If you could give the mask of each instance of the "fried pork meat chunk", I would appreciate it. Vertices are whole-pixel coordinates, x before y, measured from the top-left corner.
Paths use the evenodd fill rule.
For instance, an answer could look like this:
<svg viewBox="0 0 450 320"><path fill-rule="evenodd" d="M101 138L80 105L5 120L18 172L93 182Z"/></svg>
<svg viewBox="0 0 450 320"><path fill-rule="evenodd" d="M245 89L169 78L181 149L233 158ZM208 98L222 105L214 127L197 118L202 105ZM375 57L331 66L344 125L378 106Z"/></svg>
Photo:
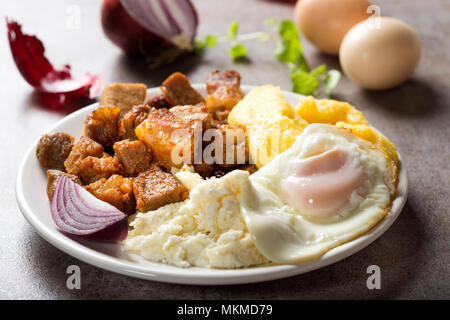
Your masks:
<svg viewBox="0 0 450 320"><path fill-rule="evenodd" d="M46 171L47 177L47 190L46 188L47 195L50 201L52 201L53 194L57 183L59 178L63 175L67 177L73 181L74 182L81 185L82 184L80 179L76 176L71 174L68 174L62 171L58 170L48 170Z"/></svg>
<svg viewBox="0 0 450 320"><path fill-rule="evenodd" d="M207 111L204 105L188 105L184 106L179 106L168 109L159 109L149 114L146 120L136 128L135 132L139 140L143 141L154 153L157 160L167 163L171 166L181 167L183 163L191 164L194 162L196 153L202 153L202 132L210 128L212 124L212 117Z"/></svg>
<svg viewBox="0 0 450 320"><path fill-rule="evenodd" d="M69 155L64 163L67 172L70 174L79 175L79 166L81 161L89 156L101 158L104 154L104 148L98 143L91 139L87 137L82 136L78 142L74 145Z"/></svg>
<svg viewBox="0 0 450 320"><path fill-rule="evenodd" d="M165 97L164 93L160 93L152 96L147 100L147 103L148 105L157 109L164 108L170 108L170 106Z"/></svg>
<svg viewBox="0 0 450 320"><path fill-rule="evenodd" d="M221 137L223 145L221 149L216 147L214 151L215 163L219 166L223 167L227 167L246 164L249 162L249 154L248 145L246 142L246 136L244 128L239 126L235 126L224 124L216 124L214 127L215 132L214 136ZM213 143L217 144L214 137Z"/></svg>
<svg viewBox="0 0 450 320"><path fill-rule="evenodd" d="M40 139L38 143L36 151L36 155L42 167L52 169L65 170L64 163L71 151L73 147L74 143L74 138L68 134L60 132L49 134L43 135Z"/></svg>
<svg viewBox="0 0 450 320"><path fill-rule="evenodd" d="M78 175L81 179L83 183L88 184L92 183L102 178L108 178L112 175L120 172L120 167L118 161L114 158L108 155L106 155L100 158L89 156L82 160L80 162L78 167L79 169Z"/></svg>
<svg viewBox="0 0 450 320"><path fill-rule="evenodd" d="M156 160L167 162L170 166L181 167L183 163L193 163L194 153L194 133L197 127L200 131L200 126L182 120L177 117L167 109L160 109L149 114L147 119L136 128L135 132L139 140L145 143L154 153ZM201 130L200 137L201 139Z"/></svg>
<svg viewBox="0 0 450 320"><path fill-rule="evenodd" d="M137 208L140 212L145 212L156 209L167 204L185 200L188 196L188 190L170 173L164 172L159 166L153 166L151 169L139 175L133 179L133 188L136 200Z"/></svg>
<svg viewBox="0 0 450 320"><path fill-rule="evenodd" d="M137 140L137 135L136 137L135 131L136 127L144 121L148 116L148 114L156 110L155 108L148 105L137 105L139 106L134 106L131 110L126 113L123 118L120 122L119 129L119 138L124 139Z"/></svg>
<svg viewBox="0 0 450 320"><path fill-rule="evenodd" d="M199 164L194 164L193 166L195 173L199 174L200 176L204 178L208 178L214 175L214 174L217 169L215 165L213 164L208 164L204 162L203 162Z"/></svg>
<svg viewBox="0 0 450 320"><path fill-rule="evenodd" d="M230 110L242 99L242 95L240 87L240 83L241 77L239 73L233 70L221 72L215 69L208 77L206 81L206 93L207 91L206 103L208 111L212 112Z"/></svg>
<svg viewBox="0 0 450 320"><path fill-rule="evenodd" d="M119 107L121 111L120 112L120 118L134 106L144 104L146 99L147 93L147 87L145 84L133 83L113 83L115 84L110 84L105 87L100 98L99 103L101 107Z"/></svg>
<svg viewBox="0 0 450 320"><path fill-rule="evenodd" d="M178 106L170 108L169 111L179 119L186 123L195 124L195 122L201 122L202 127L202 131L206 130L210 128L212 124L212 118L211 114L207 112L207 108L203 103L198 105L190 105Z"/></svg>
<svg viewBox="0 0 450 320"><path fill-rule="evenodd" d="M113 145L118 138L118 128L120 111L120 107L102 107L95 110L88 115L84 123L83 130L83 135L90 138L99 143L104 147L109 147Z"/></svg>
<svg viewBox="0 0 450 320"><path fill-rule="evenodd" d="M85 189L91 193L97 198L110 204L117 208L119 210L127 214L131 214L135 213L136 209L136 204L134 195L133 190L132 179L123 177L119 175L113 175L107 179L106 178L102 178L93 183L86 186L85 185Z"/></svg>
<svg viewBox="0 0 450 320"><path fill-rule="evenodd" d="M165 99L169 104L170 106L187 105L193 105L205 102L205 101L201 94L192 87L188 78L183 74L179 72L175 72L162 83L161 89L165 97Z"/></svg>
<svg viewBox="0 0 450 320"><path fill-rule="evenodd" d="M114 144L114 149L115 153L114 156L118 161L121 166L121 171L124 175L129 176L134 176L140 173L149 169L151 164L152 156L151 150L142 142L138 140L133 141L127 140L122 140Z"/></svg>
<svg viewBox="0 0 450 320"><path fill-rule="evenodd" d="M230 110L222 108L211 112L214 122L220 124L227 124L228 122L228 116L231 110Z"/></svg>

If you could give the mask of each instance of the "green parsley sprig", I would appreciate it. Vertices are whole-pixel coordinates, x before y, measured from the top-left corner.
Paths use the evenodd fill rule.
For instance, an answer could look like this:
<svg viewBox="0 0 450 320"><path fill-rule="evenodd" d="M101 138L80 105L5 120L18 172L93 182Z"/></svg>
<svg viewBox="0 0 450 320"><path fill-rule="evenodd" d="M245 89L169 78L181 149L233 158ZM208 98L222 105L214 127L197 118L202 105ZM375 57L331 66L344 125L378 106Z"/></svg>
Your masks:
<svg viewBox="0 0 450 320"><path fill-rule="evenodd" d="M265 24L267 30L263 32L257 32L245 34L239 34L239 23L233 20L229 25L226 37L220 37L210 34L203 39L196 39L196 51L200 53L207 48L215 47L219 43L229 43L229 54L232 59L236 61L244 59L248 53L248 48L241 42L256 39L261 42L271 41L276 43L276 48L274 52L277 59L288 67L293 91L300 94L307 95L317 95L322 84L323 90L329 97L337 85L341 76L340 72L333 69L328 71L324 64L320 65L313 69L311 69L304 55L299 33L294 23L290 20L286 19L279 22L275 19L266 19Z"/></svg>

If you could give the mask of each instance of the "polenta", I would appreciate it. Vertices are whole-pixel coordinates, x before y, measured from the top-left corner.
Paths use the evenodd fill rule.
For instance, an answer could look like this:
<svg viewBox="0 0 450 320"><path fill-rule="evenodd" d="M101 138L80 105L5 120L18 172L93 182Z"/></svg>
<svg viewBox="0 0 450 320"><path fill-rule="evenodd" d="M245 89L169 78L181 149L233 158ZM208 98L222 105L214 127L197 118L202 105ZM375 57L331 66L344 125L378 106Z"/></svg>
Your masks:
<svg viewBox="0 0 450 320"><path fill-rule="evenodd" d="M396 165L398 160L397 151L392 142L372 128L361 112L348 103L329 99L316 99L310 96L300 98L298 103L294 108L286 101L280 88L272 85L263 85L252 90L233 108L228 117L228 123L234 125L241 125L246 128L250 154L254 163L260 168L272 160L274 156L290 148L298 136L309 123L322 123L335 125L346 129L357 136L371 143L388 157Z"/></svg>

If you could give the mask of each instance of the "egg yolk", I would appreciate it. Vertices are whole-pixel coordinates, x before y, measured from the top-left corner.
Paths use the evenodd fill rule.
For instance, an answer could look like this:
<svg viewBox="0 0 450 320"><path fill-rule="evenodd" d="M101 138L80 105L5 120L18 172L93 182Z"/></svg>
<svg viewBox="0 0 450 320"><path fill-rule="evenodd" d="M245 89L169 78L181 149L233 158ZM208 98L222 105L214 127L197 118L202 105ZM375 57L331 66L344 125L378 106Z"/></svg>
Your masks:
<svg viewBox="0 0 450 320"><path fill-rule="evenodd" d="M357 189L363 184L366 179L366 175L358 159L352 157L349 153L337 148L334 148L323 153L306 158L293 161L289 174L281 180L281 186L290 203L298 210L300 214L313 217L327 217L338 213L340 209L346 205L353 191Z"/></svg>

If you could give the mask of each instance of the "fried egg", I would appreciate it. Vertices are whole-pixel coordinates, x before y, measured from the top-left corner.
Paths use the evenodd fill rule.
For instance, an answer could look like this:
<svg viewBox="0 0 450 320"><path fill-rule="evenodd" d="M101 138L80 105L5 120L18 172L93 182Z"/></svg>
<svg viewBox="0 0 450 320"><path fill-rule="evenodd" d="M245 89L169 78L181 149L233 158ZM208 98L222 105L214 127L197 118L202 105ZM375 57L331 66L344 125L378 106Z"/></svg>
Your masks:
<svg viewBox="0 0 450 320"><path fill-rule="evenodd" d="M295 141L292 147L281 153L249 178L248 182L242 186L241 203L241 211L253 240L259 251L270 260L279 263L297 263L316 259L332 248L354 239L367 232L386 216L389 211L391 199L396 190L397 173L389 158L370 143L335 125L321 124L316 123L308 125Z"/></svg>

